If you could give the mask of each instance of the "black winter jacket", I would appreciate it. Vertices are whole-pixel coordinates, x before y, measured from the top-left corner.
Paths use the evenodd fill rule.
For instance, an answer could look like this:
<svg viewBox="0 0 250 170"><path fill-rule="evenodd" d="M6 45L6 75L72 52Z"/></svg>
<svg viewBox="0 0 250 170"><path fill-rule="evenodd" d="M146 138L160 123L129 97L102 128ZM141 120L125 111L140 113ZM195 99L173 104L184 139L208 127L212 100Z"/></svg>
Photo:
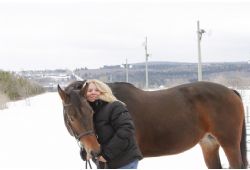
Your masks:
<svg viewBox="0 0 250 170"><path fill-rule="evenodd" d="M135 135L135 127L132 119L126 107L121 102L117 101L110 103L105 102L101 100L97 100L94 102L89 102L94 111L94 121L95 129L98 141L101 146L101 155L107 160L108 168L113 168L111 169L119 168L126 165L131 162L137 159L140 160L142 159L142 155L140 150L136 142Z"/></svg>

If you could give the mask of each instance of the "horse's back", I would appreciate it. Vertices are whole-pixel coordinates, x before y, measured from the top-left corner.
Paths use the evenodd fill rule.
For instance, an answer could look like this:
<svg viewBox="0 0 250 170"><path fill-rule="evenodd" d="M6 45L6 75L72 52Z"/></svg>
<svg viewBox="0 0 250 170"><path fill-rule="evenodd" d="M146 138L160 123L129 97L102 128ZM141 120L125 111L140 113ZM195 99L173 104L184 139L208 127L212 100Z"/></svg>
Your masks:
<svg viewBox="0 0 250 170"><path fill-rule="evenodd" d="M160 90L152 91L145 91L138 89L130 84L126 83L117 83L112 85L112 90L117 97L126 103L130 108L130 105L134 109L141 109L149 111L153 109L162 108L162 109L177 108L181 109L183 107L198 107L202 104L204 106L211 107L211 109L220 107L220 104L227 104L236 102L240 105L242 102L240 98L236 94L234 91L222 85L210 82L194 82L196 83L191 83L177 86L172 88Z"/></svg>
<svg viewBox="0 0 250 170"><path fill-rule="evenodd" d="M177 115L192 112L210 112L210 114L218 114L218 111L222 112L224 111L229 117L230 113L237 114L232 112L233 111L241 110L243 105L240 97L232 90L222 85L216 83L208 82L196 82L194 83L184 84L172 88L160 90L152 91L144 91L137 88L127 83L120 83L112 84L112 90L118 99L119 99L126 103L130 111L134 113L139 115L143 114L144 116L149 115L154 115L159 117L163 116L170 117L169 113Z"/></svg>
<svg viewBox="0 0 250 170"><path fill-rule="evenodd" d="M139 143L143 149L145 155L156 156L162 154L162 150L164 150L166 154L175 154L190 148L199 142L206 133L224 133L226 134L230 133L231 126L233 121L240 123L242 122L242 104L240 98L231 90L224 86L215 83L207 82L196 82L182 85L167 89L154 91L145 91L138 89L130 84L122 83L113 84L112 89L115 95L124 102L125 102L134 119L138 135L137 135ZM160 146L158 151L154 148L149 148L155 145ZM154 140L161 137L161 140Z"/></svg>

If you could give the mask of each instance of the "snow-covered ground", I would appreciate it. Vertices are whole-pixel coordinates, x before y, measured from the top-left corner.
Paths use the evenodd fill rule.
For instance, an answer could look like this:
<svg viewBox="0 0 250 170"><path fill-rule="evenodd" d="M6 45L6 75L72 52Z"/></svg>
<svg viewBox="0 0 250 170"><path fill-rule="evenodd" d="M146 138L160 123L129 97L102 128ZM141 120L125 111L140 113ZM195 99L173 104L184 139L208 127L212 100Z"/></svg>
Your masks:
<svg viewBox="0 0 250 170"><path fill-rule="evenodd" d="M52 169L50 170L64 169L77 170L84 169L85 165L79 155L79 148L74 138L69 135L64 125L62 111L61 99L57 93L46 93L41 95L17 102L8 103L8 109L0 110L0 169ZM183 153L177 155L143 159L139 164L139 169L170 169L207 169L204 162L200 147L198 145L193 148ZM250 97L250 91L242 92L242 95L245 103L249 105ZM227 159L221 150L222 159L222 163L224 167L228 167Z"/></svg>

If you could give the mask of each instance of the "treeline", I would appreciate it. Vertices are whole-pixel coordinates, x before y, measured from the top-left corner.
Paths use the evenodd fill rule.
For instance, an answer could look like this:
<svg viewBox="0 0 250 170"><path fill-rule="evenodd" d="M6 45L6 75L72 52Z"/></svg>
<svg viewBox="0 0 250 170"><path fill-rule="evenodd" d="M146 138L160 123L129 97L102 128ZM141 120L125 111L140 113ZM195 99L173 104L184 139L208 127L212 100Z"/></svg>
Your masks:
<svg viewBox="0 0 250 170"><path fill-rule="evenodd" d="M21 77L9 72L1 71L0 72L0 109L5 107L6 102L10 101L11 100L17 100L25 98L39 94L45 92L44 88L36 83Z"/></svg>

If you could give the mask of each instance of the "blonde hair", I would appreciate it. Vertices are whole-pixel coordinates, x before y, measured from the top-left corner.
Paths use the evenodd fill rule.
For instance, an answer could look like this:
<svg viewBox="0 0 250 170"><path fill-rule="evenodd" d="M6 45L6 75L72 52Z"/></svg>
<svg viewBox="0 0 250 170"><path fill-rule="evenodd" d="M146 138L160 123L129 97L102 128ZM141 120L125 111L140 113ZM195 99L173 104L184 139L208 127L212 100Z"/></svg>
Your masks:
<svg viewBox="0 0 250 170"><path fill-rule="evenodd" d="M112 103L110 102L118 101L116 97L113 95L112 91L108 85L101 81L96 79L90 79L92 80L88 80L85 82L89 84L90 83L96 84L95 85L100 92L101 93L99 97L99 99L100 99L107 102Z"/></svg>

